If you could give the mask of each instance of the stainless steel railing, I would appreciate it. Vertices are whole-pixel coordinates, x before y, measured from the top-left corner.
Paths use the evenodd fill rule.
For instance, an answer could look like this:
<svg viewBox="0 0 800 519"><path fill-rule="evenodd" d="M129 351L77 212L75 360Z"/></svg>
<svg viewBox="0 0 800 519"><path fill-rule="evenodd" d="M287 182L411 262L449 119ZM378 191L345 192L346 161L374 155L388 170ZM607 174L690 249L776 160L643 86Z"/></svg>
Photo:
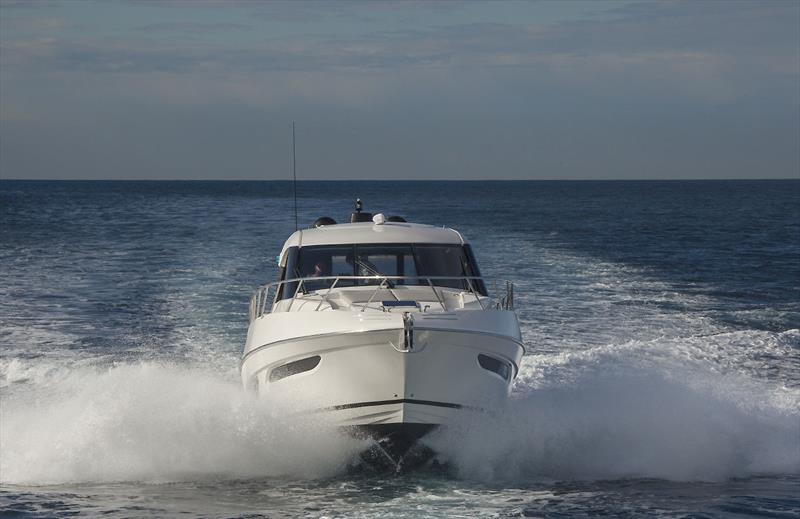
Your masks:
<svg viewBox="0 0 800 519"><path fill-rule="evenodd" d="M463 281L465 286L460 290L474 296L482 310L496 309L509 310L514 309L514 283L505 280L505 296L495 298L484 296L476 289L477 281L485 282L482 277L472 276L397 276L372 275L370 276L328 276L296 278L269 283L258 288L251 298L249 315L252 320L272 311L272 306L277 300L277 295L288 285L297 284L291 297L281 298L291 300L285 311L290 311L295 300L307 294L309 289L313 291L324 290L314 311L319 311L335 288L342 288L341 281L354 282L354 286L370 286L375 283L375 289L366 301L353 304L365 310L381 290L394 288L396 281L403 281L402 286L428 286L439 303L447 311L447 305L443 290L459 290L459 288L437 285L434 281ZM329 280L331 285L318 288L311 288ZM370 283L355 285L358 281ZM498 293L496 282L494 293ZM400 299L392 292L395 298Z"/></svg>

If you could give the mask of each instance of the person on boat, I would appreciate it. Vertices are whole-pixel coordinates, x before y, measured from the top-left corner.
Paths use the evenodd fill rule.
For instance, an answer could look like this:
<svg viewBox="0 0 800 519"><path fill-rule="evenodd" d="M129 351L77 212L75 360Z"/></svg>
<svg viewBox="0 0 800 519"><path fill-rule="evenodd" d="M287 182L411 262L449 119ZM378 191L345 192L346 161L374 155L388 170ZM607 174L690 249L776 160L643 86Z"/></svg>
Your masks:
<svg viewBox="0 0 800 519"><path fill-rule="evenodd" d="M324 262L320 260L316 262L313 273L311 273L311 277L324 277L328 275L326 266Z"/></svg>

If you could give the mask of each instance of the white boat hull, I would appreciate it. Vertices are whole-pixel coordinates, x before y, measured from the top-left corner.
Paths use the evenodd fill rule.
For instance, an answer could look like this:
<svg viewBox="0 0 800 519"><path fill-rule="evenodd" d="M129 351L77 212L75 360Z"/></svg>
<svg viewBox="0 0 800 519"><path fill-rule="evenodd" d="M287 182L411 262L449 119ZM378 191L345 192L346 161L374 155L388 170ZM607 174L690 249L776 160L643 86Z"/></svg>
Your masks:
<svg viewBox="0 0 800 519"><path fill-rule="evenodd" d="M290 402L294 411L311 413L323 412L338 425L355 426L408 423L437 425L450 423L465 412L491 410L506 400L511 382L523 353L514 312L499 311L419 314L413 315L413 340L409 343L401 314L387 313L324 312L314 314L313 321L319 330L334 330L296 337L296 329L308 329L308 315L301 312L266 315L253 321L248 337L248 345L242 363L242 378L246 387L277 402ZM289 362L319 356L319 363L308 371L269 381L275 369ZM506 377L482 367L477 360L480 353L509 363L514 371Z"/></svg>
<svg viewBox="0 0 800 519"><path fill-rule="evenodd" d="M506 401L524 351L517 319L513 311L513 283L505 283L505 295L496 299L490 297L470 247L461 234L451 229L389 221L379 214L374 224L362 222L358 208L350 224L338 224L325 217L313 229L297 230L287 241L278 258L279 280L259 288L250 300L251 321L240 371L245 387L289 412L322 417L322 421L377 438L378 450L400 466L419 438L437 426L461 423L470 414L491 412Z"/></svg>

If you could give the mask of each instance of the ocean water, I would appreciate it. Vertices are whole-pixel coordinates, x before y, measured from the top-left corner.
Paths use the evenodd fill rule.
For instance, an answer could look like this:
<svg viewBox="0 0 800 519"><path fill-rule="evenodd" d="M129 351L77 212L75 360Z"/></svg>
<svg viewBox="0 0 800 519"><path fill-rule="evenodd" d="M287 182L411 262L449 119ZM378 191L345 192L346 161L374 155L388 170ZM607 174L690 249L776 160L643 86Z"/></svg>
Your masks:
<svg viewBox="0 0 800 519"><path fill-rule="evenodd" d="M0 515L11 517L93 516L228 517L583 517L605 515L632 517L796 517L800 509L800 180L777 181L606 182L300 182L299 223L305 227L322 214L344 221L356 196L363 198L366 210L406 216L407 220L456 227L471 241L486 278L513 281L527 352L507 410L492 419L437 432L429 441L451 462L448 472L419 471L396 476L347 470L362 442L340 436L319 418L287 418L279 402L260 401L242 393L237 366L246 335L248 299L254 287L275 278L275 256L295 225L289 182L0 182Z"/></svg>

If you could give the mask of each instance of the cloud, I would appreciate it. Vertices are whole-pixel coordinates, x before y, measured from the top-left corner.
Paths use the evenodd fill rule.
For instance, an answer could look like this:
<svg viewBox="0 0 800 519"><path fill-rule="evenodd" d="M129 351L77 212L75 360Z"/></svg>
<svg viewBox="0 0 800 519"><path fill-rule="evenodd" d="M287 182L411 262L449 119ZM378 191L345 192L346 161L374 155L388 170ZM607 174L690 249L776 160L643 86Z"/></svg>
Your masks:
<svg viewBox="0 0 800 519"><path fill-rule="evenodd" d="M154 23L142 26L135 29L146 33L181 33L195 35L206 35L210 33L216 33L232 31L246 31L253 30L255 26L241 23L203 23L180 21L174 22L166 22Z"/></svg>
<svg viewBox="0 0 800 519"><path fill-rule="evenodd" d="M372 0L368 2L361 0L273 0L265 2L250 0L126 0L133 3L143 3L150 6L168 9L177 9L186 8L194 10L200 9L211 10L240 10L246 12L251 17L283 22L304 23L323 21L340 20L369 22L385 16L420 17L433 13L451 13L465 10L465 4L460 2L433 2L426 0Z"/></svg>
<svg viewBox="0 0 800 519"><path fill-rule="evenodd" d="M40 0L35 1L29 0L0 0L0 9L5 9L16 10L14 9L32 10L36 9L40 10L51 9L60 5L60 3L56 1Z"/></svg>
<svg viewBox="0 0 800 519"><path fill-rule="evenodd" d="M322 171L350 145L340 129L358 127L374 151L369 167L378 169L391 156L393 175L413 166L419 154L440 156L420 176L452 170L476 173L501 162L518 177L537 164L549 172L606 162L631 177L643 166L662 173L678 162L695 175L703 160L710 170L774 159L782 171L796 170L798 133L800 82L797 17L800 4L789 2L721 3L716 2L613 4L611 9L573 21L543 24L527 14L515 20L493 21L463 16L464 10L485 4L427 3L416 13L404 3L325 2L321 3L202 2L176 0L156 3L111 3L110 12L138 9L135 21L101 20L93 26L67 9L3 17L0 42L0 129L5 137L6 157L20 157L28 135L106 135L112 127L122 142L169 142L193 136L200 127L220 127L219 145L235 157L254 144L251 130L268 121L300 119L336 134L317 138L312 145L321 151L316 171ZM171 158L175 165L190 160L200 169L213 158L199 148L200 158ZM510 129L497 145L493 128L500 125ZM431 9L452 9L452 17L429 16ZM155 173L164 167L155 156L146 163ZM406 143L408 157L394 149L397 142ZM64 146L65 157L81 146ZM91 168L90 159L74 162ZM126 147L114 143L121 157ZM198 148L185 145L184 155ZM163 128L158 140L152 128Z"/></svg>
<svg viewBox="0 0 800 519"><path fill-rule="evenodd" d="M703 57L707 62L736 64L768 58L774 71L791 75L796 74L798 28L795 23L800 5L789 2L764 4L734 3L726 10L717 3L653 3L627 5L610 11L616 18L541 25L522 20L519 24L469 23L430 27L423 24L406 30L364 30L347 36L299 33L273 38L255 21L244 23L171 20L135 27L140 36L126 35L98 40L83 37L60 41L61 48L40 66L96 72L170 70L185 72L210 67L238 70L314 71L328 69L391 69L396 68L525 66L564 63L571 66L596 56L601 63L615 62L619 66L631 65L634 71L640 69L648 56L656 56L655 64L661 68L675 58L675 68L687 68L680 62L689 56L692 63ZM266 3L238 2L233 6L259 8L261 14L292 13L301 19L306 11L321 13L385 12L397 10L406 3L340 3L336 2ZM215 39L194 39L191 44L147 38L147 34L208 36L214 34L241 35L242 31L263 33L263 37L223 46ZM172 1L153 5L198 6L197 2ZM25 46L11 40L9 53L22 52ZM230 2L207 1L198 5L215 8ZM30 60L44 57L34 54Z"/></svg>

